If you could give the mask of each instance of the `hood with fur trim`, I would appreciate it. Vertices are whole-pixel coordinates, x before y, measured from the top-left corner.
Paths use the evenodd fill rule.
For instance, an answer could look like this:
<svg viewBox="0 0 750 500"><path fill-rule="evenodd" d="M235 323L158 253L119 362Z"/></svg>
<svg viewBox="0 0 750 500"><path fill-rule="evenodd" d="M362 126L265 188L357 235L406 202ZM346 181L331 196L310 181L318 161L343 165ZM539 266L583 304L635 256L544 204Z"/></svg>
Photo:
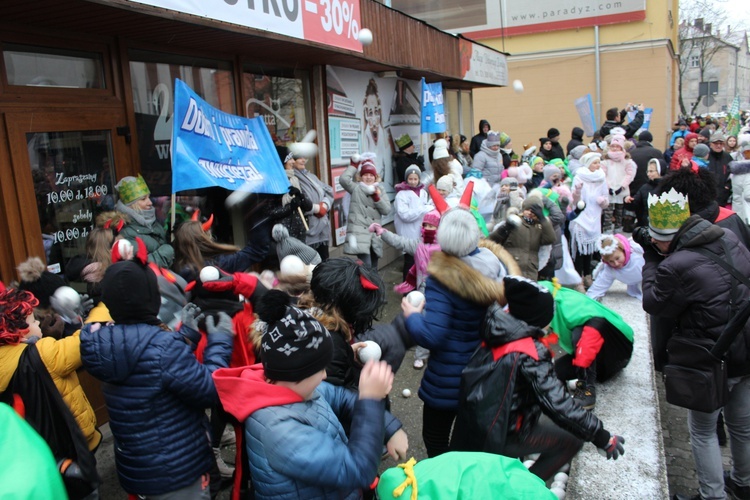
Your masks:
<svg viewBox="0 0 750 500"><path fill-rule="evenodd" d="M731 173L735 175L741 175L750 173L750 160L743 160L741 161L735 161L730 163L729 165Z"/></svg>
<svg viewBox="0 0 750 500"><path fill-rule="evenodd" d="M506 301L502 282L491 279L459 258L440 251L432 253L428 271L430 275L453 293L462 298L481 305L488 306L494 302L498 302L504 305ZM480 241L479 247L490 250L500 261L505 268L508 274L520 275L520 269L514 258L501 245L491 241L484 239Z"/></svg>

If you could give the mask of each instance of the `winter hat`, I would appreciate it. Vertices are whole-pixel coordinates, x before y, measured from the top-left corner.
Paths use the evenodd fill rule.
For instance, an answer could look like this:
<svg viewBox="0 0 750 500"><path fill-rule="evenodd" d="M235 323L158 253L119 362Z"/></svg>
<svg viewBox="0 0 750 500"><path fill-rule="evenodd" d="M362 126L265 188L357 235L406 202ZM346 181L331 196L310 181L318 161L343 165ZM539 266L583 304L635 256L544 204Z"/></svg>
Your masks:
<svg viewBox="0 0 750 500"><path fill-rule="evenodd" d="M709 128L705 127L704 128L700 130L699 135L705 138L707 143L708 142L709 142L711 138L711 131Z"/></svg>
<svg viewBox="0 0 750 500"><path fill-rule="evenodd" d="M704 159L709 155L710 151L710 148L705 144L701 143L696 145L693 151L694 156L699 158Z"/></svg>
<svg viewBox="0 0 750 500"><path fill-rule="evenodd" d="M444 253L458 257L464 257L473 251L477 248L480 236L478 225L473 215L468 210L457 207L450 210L443 215L437 233L437 241Z"/></svg>
<svg viewBox="0 0 750 500"><path fill-rule="evenodd" d="M270 290L258 300L255 311L263 324L256 327L263 332L261 343L261 357L266 378L273 381L299 382L323 370L333 359L333 341L329 332L321 323L305 311L289 304L289 295L279 290Z"/></svg>
<svg viewBox="0 0 750 500"><path fill-rule="evenodd" d="M423 219L422 224L429 224L439 228L441 217L441 213L437 210L433 210L424 215Z"/></svg>
<svg viewBox="0 0 750 500"><path fill-rule="evenodd" d="M279 262L289 255L296 255L307 265L316 265L322 262L320 255L312 248L296 238L290 236L288 228L282 224L275 224L272 230L272 236L276 244L276 249Z"/></svg>
<svg viewBox="0 0 750 500"><path fill-rule="evenodd" d="M624 136L626 134L626 130L624 128L617 126L619 127L615 127L610 130L610 135L620 135Z"/></svg>
<svg viewBox="0 0 750 500"><path fill-rule="evenodd" d="M716 142L726 142L726 138L722 132L718 131L711 135L710 140L711 143Z"/></svg>
<svg viewBox="0 0 750 500"><path fill-rule="evenodd" d="M418 177L421 177L422 170L418 166L413 164L406 168L404 176L405 181L412 173L416 173Z"/></svg>
<svg viewBox="0 0 750 500"><path fill-rule="evenodd" d="M439 178L435 185L438 190L444 190L449 192L452 192L455 183L452 174L447 174Z"/></svg>
<svg viewBox="0 0 750 500"><path fill-rule="evenodd" d="M584 153L584 152L587 148L587 147L583 145L579 145L572 149L569 154L571 158L573 158L577 160L580 160Z"/></svg>
<svg viewBox="0 0 750 500"><path fill-rule="evenodd" d="M597 159L601 159L601 154L592 152L583 155L580 160L582 167L587 168Z"/></svg>
<svg viewBox="0 0 750 500"><path fill-rule="evenodd" d="M375 157L374 155L371 155L366 158L362 160L360 164L359 171L360 176L367 174L371 174L376 177L378 175L376 166L374 161Z"/></svg>
<svg viewBox="0 0 750 500"><path fill-rule="evenodd" d="M682 225L690 216L688 197L672 188L669 192L662 193L659 197L653 193L648 195L649 225L649 233L651 237L659 241L672 241L675 235Z"/></svg>
<svg viewBox="0 0 750 500"><path fill-rule="evenodd" d="M400 151L403 151L414 144L411 138L408 134L403 134L397 139L396 140L396 144Z"/></svg>
<svg viewBox="0 0 750 500"><path fill-rule="evenodd" d="M19 272L20 282L17 289L31 292L39 303L40 308L50 308L50 298L59 287L66 286L65 278L47 271L46 266L39 257L30 257L16 268Z"/></svg>
<svg viewBox="0 0 750 500"><path fill-rule="evenodd" d="M489 131L485 140L488 147L495 145L499 145L501 144L500 137L499 133L495 131Z"/></svg>
<svg viewBox="0 0 750 500"><path fill-rule="evenodd" d="M0 346L5 345L14 345L19 343L28 332L29 327L26 320L29 315L33 313L34 308L38 306L38 301L31 292L25 290L8 288L6 289L4 284L0 281Z"/></svg>
<svg viewBox="0 0 750 500"><path fill-rule="evenodd" d="M624 152L625 148L625 137L622 135L616 134L618 135L612 135L610 141L610 146L612 145L616 145L620 146L623 150Z"/></svg>
<svg viewBox="0 0 750 500"><path fill-rule="evenodd" d="M101 297L115 323L122 324L133 324L142 323L154 325L162 324L158 318L161 302L157 278L153 271L147 266L134 261L120 261L110 266L105 273L101 283Z"/></svg>
<svg viewBox="0 0 750 500"><path fill-rule="evenodd" d="M553 164L549 164L544 166L543 173L545 181L550 181L554 175L561 176L560 168Z"/></svg>
<svg viewBox="0 0 750 500"><path fill-rule="evenodd" d="M278 154L282 164L282 166L286 164L289 160L293 159L293 155L286 146L277 145L276 148Z"/></svg>
<svg viewBox="0 0 750 500"><path fill-rule="evenodd" d="M447 141L444 139L439 139L434 142L434 148L432 156L433 159L447 158L449 155L447 147Z"/></svg>
<svg viewBox="0 0 750 500"><path fill-rule="evenodd" d="M500 146L501 148L505 148L510 142L511 144L511 137L507 134L505 132L501 132L499 135L499 140Z"/></svg>
<svg viewBox="0 0 750 500"><path fill-rule="evenodd" d="M549 142L553 142L547 137L542 137L538 140L540 141L540 146L545 146L543 145Z"/></svg>
<svg viewBox="0 0 750 500"><path fill-rule="evenodd" d="M121 179L115 186L120 200L123 204L128 205L141 198L150 194L150 191L142 176L140 174L136 177L128 176Z"/></svg>
<svg viewBox="0 0 750 500"><path fill-rule="evenodd" d="M647 130L641 132L638 136L638 140L640 141L651 142L653 141L653 137L651 133Z"/></svg>
<svg viewBox="0 0 750 500"><path fill-rule="evenodd" d="M560 134L559 130L553 127L554 128L550 128L547 133L547 137L551 139L560 136Z"/></svg>
<svg viewBox="0 0 750 500"><path fill-rule="evenodd" d="M518 188L518 181L516 178L512 177L507 177L503 179L502 179L500 183L500 186L508 185L509 186L511 191L516 191ZM517 172L517 167L509 167L511 168L515 168Z"/></svg>
<svg viewBox="0 0 750 500"><path fill-rule="evenodd" d="M503 280L505 294L508 304L508 311L512 316L525 322L529 325L541 328L548 326L554 317L555 307L554 298L548 289L522 276L506 276Z"/></svg>

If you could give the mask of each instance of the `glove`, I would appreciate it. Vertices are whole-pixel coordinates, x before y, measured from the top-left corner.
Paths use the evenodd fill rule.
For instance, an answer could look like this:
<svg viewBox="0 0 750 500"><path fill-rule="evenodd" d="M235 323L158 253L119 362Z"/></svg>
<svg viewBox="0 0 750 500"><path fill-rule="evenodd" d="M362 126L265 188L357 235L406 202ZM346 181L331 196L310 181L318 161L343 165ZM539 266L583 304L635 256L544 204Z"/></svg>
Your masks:
<svg viewBox="0 0 750 500"><path fill-rule="evenodd" d="M372 195L371 195L373 199L375 202L379 202L380 200L380 193L379 189L376 188L376 189Z"/></svg>
<svg viewBox="0 0 750 500"><path fill-rule="evenodd" d="M209 316L206 320L206 330L209 335L217 334L225 334L234 336L235 332L234 331L231 317L226 313L220 310L217 315ZM218 321L214 318L218 317Z"/></svg>
<svg viewBox="0 0 750 500"><path fill-rule="evenodd" d="M201 311L200 307L193 303L189 303L183 307L182 312L182 325L193 330L198 330L198 324L201 319L205 316Z"/></svg>
<svg viewBox="0 0 750 500"><path fill-rule="evenodd" d="M301 195L301 191L297 188L293 186L290 186L288 192L290 196L297 197Z"/></svg>
<svg viewBox="0 0 750 500"><path fill-rule="evenodd" d="M322 218L326 216L328 212L328 207L325 203L321 203L318 205L319 209L317 213L315 213L315 217Z"/></svg>
<svg viewBox="0 0 750 500"><path fill-rule="evenodd" d="M615 193L614 190L610 188L609 190L609 194L612 195L616 194Z"/></svg>
<svg viewBox="0 0 750 500"><path fill-rule="evenodd" d="M649 231L646 226L639 226L633 229L632 236L633 240L645 249L651 245L651 239Z"/></svg>
<svg viewBox="0 0 750 500"><path fill-rule="evenodd" d="M625 441L623 437L616 435L611 435L610 439L607 442L606 446L599 448L598 450L601 455L606 457L609 461L609 459L617 460L619 456L624 454L624 446Z"/></svg>
<svg viewBox="0 0 750 500"><path fill-rule="evenodd" d="M47 314L40 323L40 327L43 337L51 337L58 340L61 339L64 331L64 323L58 315L54 313Z"/></svg>
<svg viewBox="0 0 750 500"><path fill-rule="evenodd" d="M79 310L79 314L82 318L88 315L88 314L94 306L94 302L92 298L90 298L88 294L81 294L81 304Z"/></svg>
<svg viewBox="0 0 750 500"><path fill-rule="evenodd" d="M381 236L382 234L385 230L379 223L373 223L369 226L368 230L374 233L378 236Z"/></svg>
<svg viewBox="0 0 750 500"><path fill-rule="evenodd" d="M623 187L622 187L618 188L618 189L614 191L614 195L618 195L623 191Z"/></svg>
<svg viewBox="0 0 750 500"><path fill-rule="evenodd" d="M570 198L566 196L561 196L559 199L559 204L560 208L563 213L566 213L570 203Z"/></svg>
<svg viewBox="0 0 750 500"><path fill-rule="evenodd" d="M361 158L360 155L355 153L355 154L350 157L350 166L352 166L358 169L361 162Z"/></svg>
<svg viewBox="0 0 750 500"><path fill-rule="evenodd" d="M542 206L538 205L533 205L530 209L530 210L536 217L540 222L544 220L545 218Z"/></svg>

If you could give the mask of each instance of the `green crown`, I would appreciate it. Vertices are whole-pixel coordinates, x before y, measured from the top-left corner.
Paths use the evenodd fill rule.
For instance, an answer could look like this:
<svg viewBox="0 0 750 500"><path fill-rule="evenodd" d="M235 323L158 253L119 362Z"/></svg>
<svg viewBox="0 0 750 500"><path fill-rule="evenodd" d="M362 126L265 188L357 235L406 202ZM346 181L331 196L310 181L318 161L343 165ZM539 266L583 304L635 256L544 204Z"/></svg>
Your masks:
<svg viewBox="0 0 750 500"><path fill-rule="evenodd" d="M668 193L662 193L659 197L651 193L648 198L649 224L652 228L659 230L677 230L690 216L688 200L687 196L677 192L673 187Z"/></svg>

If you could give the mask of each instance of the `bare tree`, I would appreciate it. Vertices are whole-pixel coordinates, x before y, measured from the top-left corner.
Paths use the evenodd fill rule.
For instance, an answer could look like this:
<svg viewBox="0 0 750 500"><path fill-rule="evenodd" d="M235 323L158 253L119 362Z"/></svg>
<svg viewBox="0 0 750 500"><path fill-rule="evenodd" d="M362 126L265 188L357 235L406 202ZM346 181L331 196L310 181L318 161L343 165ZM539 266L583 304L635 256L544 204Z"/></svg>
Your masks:
<svg viewBox="0 0 750 500"><path fill-rule="evenodd" d="M704 82L714 56L723 49L731 46L730 41L740 34L739 25L734 24L721 2L714 0L680 0L679 48L680 52L679 79L679 90L678 99L681 112L684 116L693 115L700 103L700 99L696 100L688 111L683 93L683 80L686 73L690 68L698 68L700 73L700 81ZM726 32L721 31L726 25Z"/></svg>

